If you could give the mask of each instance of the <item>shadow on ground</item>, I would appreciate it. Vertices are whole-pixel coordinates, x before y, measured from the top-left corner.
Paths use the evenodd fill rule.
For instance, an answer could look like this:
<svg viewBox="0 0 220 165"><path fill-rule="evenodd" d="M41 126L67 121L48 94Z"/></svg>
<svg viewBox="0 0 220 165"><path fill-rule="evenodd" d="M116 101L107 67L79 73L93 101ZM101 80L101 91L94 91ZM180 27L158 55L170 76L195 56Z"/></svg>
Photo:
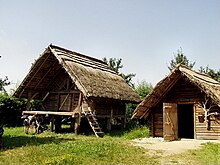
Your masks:
<svg viewBox="0 0 220 165"><path fill-rule="evenodd" d="M30 136L14 136L7 135L3 136L3 144L2 148L3 150L12 149L18 147L27 146L25 145L33 146L37 146L42 144L46 144L53 143L58 144L62 141L67 140L75 140L73 139L66 139L54 137L46 137Z"/></svg>

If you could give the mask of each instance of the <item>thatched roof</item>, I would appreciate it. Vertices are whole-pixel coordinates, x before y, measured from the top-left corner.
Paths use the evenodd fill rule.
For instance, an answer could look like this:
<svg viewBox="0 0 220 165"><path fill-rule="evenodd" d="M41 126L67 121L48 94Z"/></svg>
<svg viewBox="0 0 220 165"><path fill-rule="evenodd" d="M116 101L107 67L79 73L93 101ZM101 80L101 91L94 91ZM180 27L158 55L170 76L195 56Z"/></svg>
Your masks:
<svg viewBox="0 0 220 165"><path fill-rule="evenodd" d="M163 97L175 84L181 77L183 77L190 81L191 83L195 85L208 96L212 99L214 103L220 107L220 83L209 77L208 75L202 74L198 72L190 70L190 69L183 65L178 65L171 73L157 84L151 93L147 96L145 98L137 107L133 114L132 118L143 118L147 117L149 113L151 108L155 106Z"/></svg>
<svg viewBox="0 0 220 165"><path fill-rule="evenodd" d="M113 71L109 69L108 65L104 62L100 60L75 52L53 45L49 45L43 53L35 62L32 66L29 72L23 81L17 89L14 94L15 96L19 97L28 98L28 91L37 91L39 94L43 91L47 91L48 84L51 84L55 75L59 73L61 69L64 69L65 71L76 85L79 90L83 93L85 97L105 98L118 100L132 102L140 102L140 98L128 84L119 76Z"/></svg>

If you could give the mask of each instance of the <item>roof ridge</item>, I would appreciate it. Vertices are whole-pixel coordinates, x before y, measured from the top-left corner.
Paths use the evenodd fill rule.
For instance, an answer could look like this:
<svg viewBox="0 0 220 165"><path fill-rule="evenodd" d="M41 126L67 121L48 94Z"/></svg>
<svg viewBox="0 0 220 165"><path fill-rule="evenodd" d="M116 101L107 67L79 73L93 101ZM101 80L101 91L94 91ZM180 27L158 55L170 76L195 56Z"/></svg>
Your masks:
<svg viewBox="0 0 220 165"><path fill-rule="evenodd" d="M103 64L108 65L103 61L101 60L87 55L77 52L64 48L56 45L50 44L49 47L53 48L51 49L55 48L65 51L78 55L89 59L94 60Z"/></svg>
<svg viewBox="0 0 220 165"><path fill-rule="evenodd" d="M181 72L184 70L181 70L181 67L188 70L189 71L194 72L196 74L209 78L215 81L216 82L212 82L214 84L220 84L220 83L207 74L199 72L200 71L193 70L187 67L186 65L180 64L179 67L178 65L176 69L180 70ZM193 75L193 76L198 78L207 82L211 82L210 81L206 80L203 79L198 77L197 75Z"/></svg>

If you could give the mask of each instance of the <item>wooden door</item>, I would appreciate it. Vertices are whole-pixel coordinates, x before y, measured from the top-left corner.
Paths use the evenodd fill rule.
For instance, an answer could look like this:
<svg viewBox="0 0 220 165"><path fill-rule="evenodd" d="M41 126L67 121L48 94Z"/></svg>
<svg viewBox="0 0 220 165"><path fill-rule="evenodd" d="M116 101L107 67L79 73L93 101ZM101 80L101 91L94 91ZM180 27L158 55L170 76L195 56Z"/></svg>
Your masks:
<svg viewBox="0 0 220 165"><path fill-rule="evenodd" d="M163 103L163 134L164 140L169 140L169 141L173 140L177 140L178 138L178 126L177 109L177 104L173 103Z"/></svg>

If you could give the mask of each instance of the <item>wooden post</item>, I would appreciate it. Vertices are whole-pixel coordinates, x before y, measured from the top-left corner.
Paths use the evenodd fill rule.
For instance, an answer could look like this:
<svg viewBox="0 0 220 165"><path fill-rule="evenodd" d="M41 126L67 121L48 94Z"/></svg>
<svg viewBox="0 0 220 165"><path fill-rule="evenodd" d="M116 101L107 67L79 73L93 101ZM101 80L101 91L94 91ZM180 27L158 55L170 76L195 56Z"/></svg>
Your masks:
<svg viewBox="0 0 220 165"><path fill-rule="evenodd" d="M126 109L125 111L124 118L121 119L121 127L123 130L126 126Z"/></svg>
<svg viewBox="0 0 220 165"><path fill-rule="evenodd" d="M126 117L122 117L124 118L121 118L121 129L124 129L126 125Z"/></svg>
<svg viewBox="0 0 220 165"><path fill-rule="evenodd" d="M54 130L54 116L51 116L50 119L50 129L52 133Z"/></svg>
<svg viewBox="0 0 220 165"><path fill-rule="evenodd" d="M75 132L75 118L73 116L71 119L71 123L70 127L73 132Z"/></svg>
<svg viewBox="0 0 220 165"><path fill-rule="evenodd" d="M28 96L27 100L26 111L29 111L31 107L30 100L31 102L31 92L28 92Z"/></svg>
<svg viewBox="0 0 220 165"><path fill-rule="evenodd" d="M75 108L76 111L74 121L74 131L76 135L77 133L78 135L80 126L81 118L82 108L83 96L81 92L80 91L78 103L76 109Z"/></svg>
<svg viewBox="0 0 220 165"><path fill-rule="evenodd" d="M113 109L111 107L110 118L107 119L107 131L111 131L112 125L113 111Z"/></svg>
<svg viewBox="0 0 220 165"><path fill-rule="evenodd" d="M61 120L60 116L56 116L55 119L55 132L60 132L61 128Z"/></svg>
<svg viewBox="0 0 220 165"><path fill-rule="evenodd" d="M80 116L78 113L75 119L74 130L75 134L78 134L79 133L80 123Z"/></svg>

